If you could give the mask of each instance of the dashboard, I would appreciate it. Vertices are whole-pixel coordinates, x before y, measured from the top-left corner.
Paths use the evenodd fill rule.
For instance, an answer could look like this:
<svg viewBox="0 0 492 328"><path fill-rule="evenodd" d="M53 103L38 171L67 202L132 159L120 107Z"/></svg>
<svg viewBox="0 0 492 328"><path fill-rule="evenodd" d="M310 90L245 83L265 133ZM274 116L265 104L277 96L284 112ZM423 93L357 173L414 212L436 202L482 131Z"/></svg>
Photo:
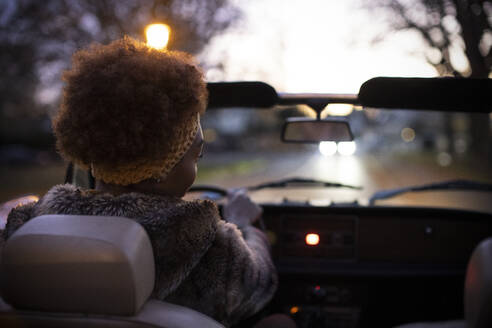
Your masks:
<svg viewBox="0 0 492 328"><path fill-rule="evenodd" d="M279 274L280 286L270 306L271 310L289 313L296 321L299 327L389 327L410 322L458 319L463 318L463 288L467 262L475 246L482 240L492 235L492 215L478 212L445 209L405 207L361 207L353 206L327 207L275 205L263 205L265 229L272 245L272 254Z"/></svg>

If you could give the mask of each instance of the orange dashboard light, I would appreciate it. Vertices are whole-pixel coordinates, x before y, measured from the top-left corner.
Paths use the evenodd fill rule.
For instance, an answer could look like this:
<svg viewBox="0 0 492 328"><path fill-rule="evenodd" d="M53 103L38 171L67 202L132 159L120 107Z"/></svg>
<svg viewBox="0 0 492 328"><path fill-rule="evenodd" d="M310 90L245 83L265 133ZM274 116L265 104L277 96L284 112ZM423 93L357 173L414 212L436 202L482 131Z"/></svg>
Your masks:
<svg viewBox="0 0 492 328"><path fill-rule="evenodd" d="M320 240L320 238L318 234L312 233L310 233L306 235L305 240L306 244L312 246L318 245Z"/></svg>
<svg viewBox="0 0 492 328"><path fill-rule="evenodd" d="M295 313L299 312L299 307L295 306L293 306L292 308L291 306L290 313L293 314L297 314Z"/></svg>

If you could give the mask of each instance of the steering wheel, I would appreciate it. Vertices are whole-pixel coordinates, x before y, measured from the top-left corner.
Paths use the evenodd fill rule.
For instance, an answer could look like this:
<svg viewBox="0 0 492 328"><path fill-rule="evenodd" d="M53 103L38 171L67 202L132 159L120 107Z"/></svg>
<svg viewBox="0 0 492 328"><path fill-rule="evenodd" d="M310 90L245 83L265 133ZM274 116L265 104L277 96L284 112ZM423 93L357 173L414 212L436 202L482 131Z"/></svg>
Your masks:
<svg viewBox="0 0 492 328"><path fill-rule="evenodd" d="M227 196L228 192L228 190L224 188L216 186L208 185L195 185L197 186L193 186L187 191L191 193L196 192L212 193L217 195L219 197L209 197L209 199L216 200L222 199L223 198Z"/></svg>
<svg viewBox="0 0 492 328"><path fill-rule="evenodd" d="M222 199L227 196L228 192L229 193L227 189L221 187L209 185L195 185L197 186L193 186L187 191L190 192L200 192L216 194L219 197L211 197L207 194L207 199L213 200L216 201ZM257 225L261 230L265 232L266 231L266 227L263 219L261 215L257 221Z"/></svg>

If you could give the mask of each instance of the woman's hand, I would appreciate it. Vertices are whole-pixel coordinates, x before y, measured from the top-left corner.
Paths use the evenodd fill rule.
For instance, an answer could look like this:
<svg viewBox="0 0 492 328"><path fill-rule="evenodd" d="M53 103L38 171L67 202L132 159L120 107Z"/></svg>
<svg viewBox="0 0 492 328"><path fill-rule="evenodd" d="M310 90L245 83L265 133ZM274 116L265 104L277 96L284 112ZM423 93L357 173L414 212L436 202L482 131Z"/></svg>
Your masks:
<svg viewBox="0 0 492 328"><path fill-rule="evenodd" d="M244 227L253 223L261 217L262 211L261 207L254 203L249 197L246 193L245 189L240 189L238 190L234 190L229 192L227 196L228 201L223 208L223 215L226 221L236 224L239 228Z"/></svg>

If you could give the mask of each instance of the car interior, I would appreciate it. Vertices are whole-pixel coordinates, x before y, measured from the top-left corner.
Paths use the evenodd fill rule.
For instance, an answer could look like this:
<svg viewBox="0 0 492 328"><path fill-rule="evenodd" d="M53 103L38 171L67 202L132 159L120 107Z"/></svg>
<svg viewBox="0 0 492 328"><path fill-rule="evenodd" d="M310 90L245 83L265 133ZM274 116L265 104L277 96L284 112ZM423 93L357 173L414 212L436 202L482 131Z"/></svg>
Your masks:
<svg viewBox="0 0 492 328"><path fill-rule="evenodd" d="M270 240L273 259L279 275L279 287L272 301L259 315L282 313L290 315L299 327L420 327L492 327L492 214L478 211L431 207L377 205L376 198L367 206L353 203L322 206L300 203L262 203L263 215L259 227L265 231ZM4 245L0 266L0 327L223 327L213 319L191 309L153 299L154 269L152 250L147 234L139 224L127 218L50 215L35 218L20 228ZM390 109L446 110L492 112L492 84L490 79L421 78L375 78L362 85L358 95L281 94L263 82L209 83L209 108L251 106L269 108L275 105L306 104L318 114L314 122L322 121L319 114L328 103L342 102L364 106ZM289 184L312 185L320 181L291 180L272 182L255 188L275 188ZM440 187L452 189L468 188L491 192L488 185L471 185L453 182ZM223 196L226 191L217 186L194 186L191 191L210 191ZM73 166L67 172L68 183L73 179ZM283 140L287 141L284 125Z"/></svg>
<svg viewBox="0 0 492 328"><path fill-rule="evenodd" d="M116 217L60 215L45 215L30 220L6 244L2 258L2 295L0 323L2 327L205 327L224 327L207 316L188 308L165 302L149 299L154 287L154 262L153 253L149 237L141 225L131 219Z"/></svg>

